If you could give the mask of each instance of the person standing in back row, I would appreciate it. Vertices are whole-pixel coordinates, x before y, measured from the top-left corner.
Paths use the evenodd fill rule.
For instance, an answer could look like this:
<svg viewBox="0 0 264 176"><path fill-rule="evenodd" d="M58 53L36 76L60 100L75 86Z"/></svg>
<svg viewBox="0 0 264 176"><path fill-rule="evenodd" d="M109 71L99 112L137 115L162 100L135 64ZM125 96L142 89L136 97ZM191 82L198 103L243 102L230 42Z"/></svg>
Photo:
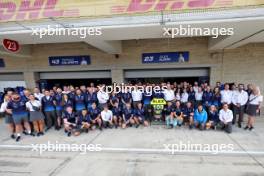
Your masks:
<svg viewBox="0 0 264 176"><path fill-rule="evenodd" d="M251 95L249 96L248 107L247 106L248 121L247 126L243 129L247 130L248 128L251 132L254 128L254 124L256 116L260 113L260 110L261 104L263 101L263 96L261 95L259 87L253 86L253 89Z"/></svg>

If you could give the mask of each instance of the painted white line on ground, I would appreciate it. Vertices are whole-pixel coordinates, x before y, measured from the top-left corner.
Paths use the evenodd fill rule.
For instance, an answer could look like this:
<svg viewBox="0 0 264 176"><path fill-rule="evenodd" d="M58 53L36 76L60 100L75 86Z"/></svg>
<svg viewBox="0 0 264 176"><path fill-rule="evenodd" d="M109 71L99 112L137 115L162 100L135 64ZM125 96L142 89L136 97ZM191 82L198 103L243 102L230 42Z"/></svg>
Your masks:
<svg viewBox="0 0 264 176"><path fill-rule="evenodd" d="M90 152L122 152L133 153L152 154L170 154L174 155L181 154L199 154L218 155L224 155L228 154L233 155L255 155L259 156L260 155L264 155L264 151L260 150L255 150L245 151L239 150L225 151L221 151L215 152L217 151L199 150L175 150L173 151L160 148L161 149L143 148L121 148L105 147L101 147L101 151L87 151L87 153ZM32 145L0 145L0 149L4 149L23 150L31 150L34 152L38 152L36 150L32 150L37 148L35 147L33 143ZM49 151L43 151L46 152L82 152L80 151L64 150L58 151L60 150L53 150ZM39 150L40 148L41 147L37 147Z"/></svg>

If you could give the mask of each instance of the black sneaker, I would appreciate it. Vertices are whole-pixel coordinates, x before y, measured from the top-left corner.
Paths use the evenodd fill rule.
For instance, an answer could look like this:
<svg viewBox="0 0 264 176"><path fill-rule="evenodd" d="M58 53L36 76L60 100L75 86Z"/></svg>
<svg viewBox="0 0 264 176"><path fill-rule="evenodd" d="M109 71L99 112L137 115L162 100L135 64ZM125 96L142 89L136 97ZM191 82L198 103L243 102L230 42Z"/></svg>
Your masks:
<svg viewBox="0 0 264 176"><path fill-rule="evenodd" d="M37 138L38 137L41 135L39 131L37 134Z"/></svg>
<svg viewBox="0 0 264 176"><path fill-rule="evenodd" d="M15 139L15 135L13 133L10 137L13 139Z"/></svg>
<svg viewBox="0 0 264 176"><path fill-rule="evenodd" d="M139 124L138 124L134 127L138 128L139 126Z"/></svg>
<svg viewBox="0 0 264 176"><path fill-rule="evenodd" d="M67 135L69 138L71 136L71 132L68 132Z"/></svg>
<svg viewBox="0 0 264 176"><path fill-rule="evenodd" d="M193 127L192 125L189 125L189 128L190 130L194 128Z"/></svg>
<svg viewBox="0 0 264 176"><path fill-rule="evenodd" d="M253 125L252 127L249 128L250 131L253 131L254 129Z"/></svg>
<svg viewBox="0 0 264 176"><path fill-rule="evenodd" d="M102 131L103 130L102 127L99 127L99 130Z"/></svg>
<svg viewBox="0 0 264 176"><path fill-rule="evenodd" d="M242 127L240 123L238 124L238 128L241 128Z"/></svg>
<svg viewBox="0 0 264 176"><path fill-rule="evenodd" d="M44 132L39 132L39 134L43 136L44 134Z"/></svg>
<svg viewBox="0 0 264 176"><path fill-rule="evenodd" d="M21 132L25 135L29 135L30 134L25 131Z"/></svg>
<svg viewBox="0 0 264 176"><path fill-rule="evenodd" d="M33 136L34 138L35 134L31 132L31 133L28 134L32 136Z"/></svg>
<svg viewBox="0 0 264 176"><path fill-rule="evenodd" d="M116 130L118 127L118 125L115 125Z"/></svg>
<svg viewBox="0 0 264 176"><path fill-rule="evenodd" d="M21 138L21 136L17 136L16 141L17 142L19 142Z"/></svg>
<svg viewBox="0 0 264 176"><path fill-rule="evenodd" d="M247 126L243 129L246 130L250 128Z"/></svg>
<svg viewBox="0 0 264 176"><path fill-rule="evenodd" d="M88 133L90 131L87 129L85 129L85 132Z"/></svg>

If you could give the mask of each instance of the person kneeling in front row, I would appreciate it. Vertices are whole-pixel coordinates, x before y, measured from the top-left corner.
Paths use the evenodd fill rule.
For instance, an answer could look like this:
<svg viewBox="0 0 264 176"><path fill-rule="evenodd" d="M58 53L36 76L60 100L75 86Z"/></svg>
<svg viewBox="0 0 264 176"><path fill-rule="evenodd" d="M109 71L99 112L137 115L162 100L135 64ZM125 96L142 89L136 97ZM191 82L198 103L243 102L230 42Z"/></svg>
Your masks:
<svg viewBox="0 0 264 176"><path fill-rule="evenodd" d="M78 121L77 125L78 123L78 127L80 130L80 132L84 132L88 133L91 126L92 121L90 115L89 115L87 110L85 109L83 110L82 111L80 115L79 116Z"/></svg>
<svg viewBox="0 0 264 176"><path fill-rule="evenodd" d="M103 111L101 112L101 116L104 129L105 128L112 128L113 126L113 121L112 123L113 119L113 114L111 110L109 110L107 105L104 105L103 107Z"/></svg>
<svg viewBox="0 0 264 176"><path fill-rule="evenodd" d="M228 104L226 103L223 104L223 109L220 110L219 114L220 124L222 128L225 132L230 133L232 132L232 128L233 112L228 108Z"/></svg>
<svg viewBox="0 0 264 176"><path fill-rule="evenodd" d="M66 111L63 117L64 123L64 127L66 134L67 132L68 137L70 137L72 133L76 136L77 136L81 133L77 130L77 122L76 115L73 111L72 107L67 107Z"/></svg>
<svg viewBox="0 0 264 176"><path fill-rule="evenodd" d="M202 104L200 104L199 106L198 104L198 108L195 112L194 117L194 123L195 127L201 129L199 130L203 130L205 129L205 125L207 121L208 116L206 111L204 109Z"/></svg>

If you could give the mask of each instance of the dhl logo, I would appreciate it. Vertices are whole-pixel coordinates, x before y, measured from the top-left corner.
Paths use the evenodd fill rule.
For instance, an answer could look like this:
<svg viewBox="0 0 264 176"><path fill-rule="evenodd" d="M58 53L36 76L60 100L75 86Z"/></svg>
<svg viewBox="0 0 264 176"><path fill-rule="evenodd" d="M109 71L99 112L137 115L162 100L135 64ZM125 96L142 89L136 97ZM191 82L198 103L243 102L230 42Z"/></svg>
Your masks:
<svg viewBox="0 0 264 176"><path fill-rule="evenodd" d="M18 21L36 19L55 17L69 17L90 16L96 17L102 15L108 15L132 13L137 13L154 11L173 10L195 9L200 8L208 8L225 7L232 6L235 0L129 0L119 1L118 6L116 2L117 1L109 0L109 3L101 4L98 7L98 3L92 3L95 1L80 0L76 2L75 9L67 9L72 7L72 0L0 0L0 22L7 21ZM92 10L86 10L89 9L96 9L96 12ZM242 3L236 5L244 5ZM104 10L109 8L109 11Z"/></svg>

